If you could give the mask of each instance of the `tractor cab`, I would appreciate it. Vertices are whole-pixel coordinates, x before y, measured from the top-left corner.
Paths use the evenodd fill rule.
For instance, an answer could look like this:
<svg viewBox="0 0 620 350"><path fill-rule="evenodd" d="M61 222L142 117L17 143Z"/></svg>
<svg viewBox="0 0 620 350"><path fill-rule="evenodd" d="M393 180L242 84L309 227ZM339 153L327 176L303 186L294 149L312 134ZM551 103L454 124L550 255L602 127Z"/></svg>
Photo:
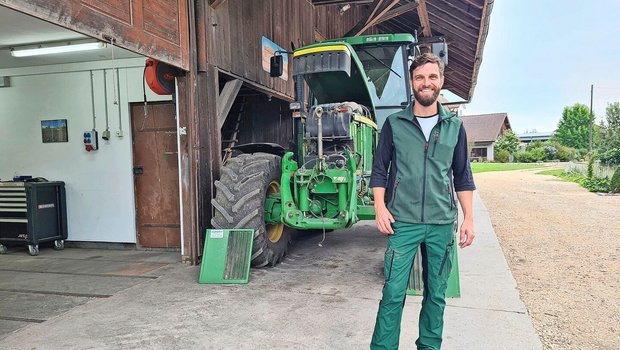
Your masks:
<svg viewBox="0 0 620 350"><path fill-rule="evenodd" d="M319 104L347 101L355 102L372 110L372 118L381 127L387 116L407 106L411 102L409 85L408 60L411 46L415 41L411 34L383 34L330 40L294 51L294 74L297 79L303 79L308 85L314 99Z"/></svg>

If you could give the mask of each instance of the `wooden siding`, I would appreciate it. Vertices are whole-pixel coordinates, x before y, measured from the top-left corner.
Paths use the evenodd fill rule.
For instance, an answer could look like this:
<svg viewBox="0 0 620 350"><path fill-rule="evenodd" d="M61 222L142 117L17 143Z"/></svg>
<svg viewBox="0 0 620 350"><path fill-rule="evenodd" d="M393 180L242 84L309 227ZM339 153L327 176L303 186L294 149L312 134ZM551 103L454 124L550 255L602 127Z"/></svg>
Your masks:
<svg viewBox="0 0 620 350"><path fill-rule="evenodd" d="M188 5L187 0L4 0L0 0L0 4L13 9L86 35L108 42L113 39L116 45L143 55L154 58L186 70L189 70Z"/></svg>
<svg viewBox="0 0 620 350"><path fill-rule="evenodd" d="M271 78L262 66L261 38L265 36L286 50L292 50L291 42L296 48L315 43L316 33L326 38L335 38L340 37L356 24L362 16L364 7L356 7L341 15L337 6L328 6L314 7L309 0L258 0L254 1L236 0L228 0L218 5L215 9L207 6L206 22L207 60L221 71L231 75L260 85L286 99L292 99L294 95L294 87L292 75L285 81L279 78ZM292 72L292 56L289 56L289 72Z"/></svg>

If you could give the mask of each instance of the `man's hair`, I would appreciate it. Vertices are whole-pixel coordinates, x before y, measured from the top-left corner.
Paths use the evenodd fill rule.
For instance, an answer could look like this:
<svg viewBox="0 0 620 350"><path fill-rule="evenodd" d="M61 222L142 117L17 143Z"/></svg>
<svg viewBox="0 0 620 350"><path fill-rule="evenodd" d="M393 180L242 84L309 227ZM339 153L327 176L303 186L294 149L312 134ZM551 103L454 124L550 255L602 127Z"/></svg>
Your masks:
<svg viewBox="0 0 620 350"><path fill-rule="evenodd" d="M431 53L424 53L414 58L412 63L410 67L410 77L413 78L413 73L415 69L425 64L430 63L437 64L440 72L440 76L444 76L444 68L445 66L442 60L437 56Z"/></svg>

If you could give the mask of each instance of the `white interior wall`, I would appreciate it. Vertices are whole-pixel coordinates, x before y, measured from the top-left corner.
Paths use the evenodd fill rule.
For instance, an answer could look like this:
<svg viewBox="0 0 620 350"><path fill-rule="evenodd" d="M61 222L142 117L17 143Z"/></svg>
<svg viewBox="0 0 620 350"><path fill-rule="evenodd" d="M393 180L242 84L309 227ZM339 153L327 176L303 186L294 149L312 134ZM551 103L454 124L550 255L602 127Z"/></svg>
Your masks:
<svg viewBox="0 0 620 350"><path fill-rule="evenodd" d="M76 241L92 241L136 243L134 192L132 166L132 151L129 103L143 101L142 76L145 59L135 59L10 69L0 69L0 76L10 76L10 87L0 89L0 178L4 181L12 179L14 175L32 175L65 182L67 197L68 239ZM41 120L67 119L68 142L58 143L42 143ZM83 132L93 128L91 100L90 72L92 68L94 77L96 128L99 133L99 151L86 152L83 145ZM120 138L116 136L119 125L118 106L113 104L114 100L112 67L119 67L120 79L121 125L125 137ZM106 125L105 114L103 69L107 69L108 123L112 135L109 141L104 141L101 137ZM169 100L170 96L157 96L147 88L148 101Z"/></svg>

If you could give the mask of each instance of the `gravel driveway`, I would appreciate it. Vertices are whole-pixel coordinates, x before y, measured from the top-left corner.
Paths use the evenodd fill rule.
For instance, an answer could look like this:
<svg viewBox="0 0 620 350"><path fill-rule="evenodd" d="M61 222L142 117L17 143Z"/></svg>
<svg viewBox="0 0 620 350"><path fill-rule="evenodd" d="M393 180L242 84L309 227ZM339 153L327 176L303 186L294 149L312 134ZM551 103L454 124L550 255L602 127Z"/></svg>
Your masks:
<svg viewBox="0 0 620 350"><path fill-rule="evenodd" d="M542 169L528 170L480 173L475 175L478 191L490 213L492 222L509 265L517 282L520 294L528 309L545 349L620 349L620 196L608 196L591 193L574 183L560 181L557 177L535 174Z"/></svg>

